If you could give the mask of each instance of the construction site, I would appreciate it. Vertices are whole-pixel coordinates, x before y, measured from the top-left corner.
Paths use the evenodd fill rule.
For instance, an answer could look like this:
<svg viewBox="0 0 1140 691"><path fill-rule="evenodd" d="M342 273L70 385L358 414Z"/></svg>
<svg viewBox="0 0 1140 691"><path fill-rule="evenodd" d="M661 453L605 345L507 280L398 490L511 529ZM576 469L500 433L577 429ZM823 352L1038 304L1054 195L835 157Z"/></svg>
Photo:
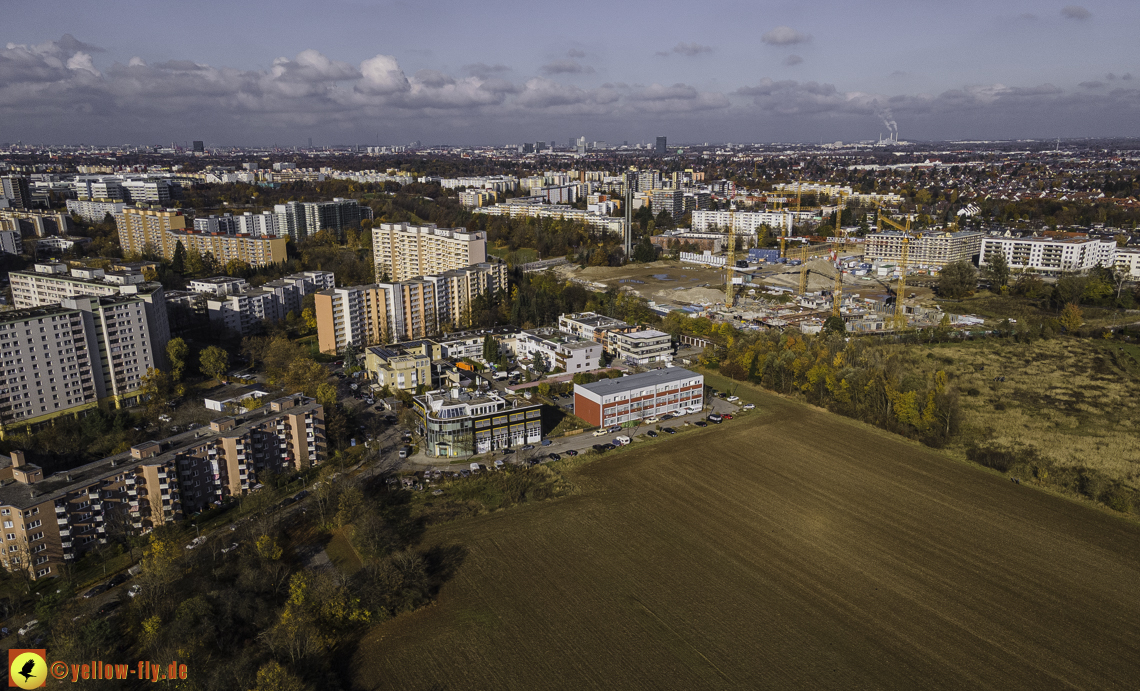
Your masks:
<svg viewBox="0 0 1140 691"><path fill-rule="evenodd" d="M743 328L779 328L798 327L806 333L819 332L829 317L842 318L846 331L857 333L902 331L937 326L946 316L932 302L933 293L927 285L937 268L912 262L907 254L911 241L920 237L912 232L907 218L901 224L876 208L875 225L880 233L884 227L900 236L901 254L894 262L868 262L860 243L850 236L855 228L840 228L828 242L819 242L822 238L806 235L811 228L798 227L802 234L791 235L792 223L779 232L779 250L762 251L762 261L744 260L734 225L727 228L720 252L680 253L680 259L612 267L559 266L556 270L566 278L596 291L617 288L645 299L661 315L674 311L732 322ZM843 212L845 197L841 191L831 212L837 220ZM952 325L974 325L973 318L948 315ZM793 213L801 214L799 190L815 183L796 183L797 199Z"/></svg>

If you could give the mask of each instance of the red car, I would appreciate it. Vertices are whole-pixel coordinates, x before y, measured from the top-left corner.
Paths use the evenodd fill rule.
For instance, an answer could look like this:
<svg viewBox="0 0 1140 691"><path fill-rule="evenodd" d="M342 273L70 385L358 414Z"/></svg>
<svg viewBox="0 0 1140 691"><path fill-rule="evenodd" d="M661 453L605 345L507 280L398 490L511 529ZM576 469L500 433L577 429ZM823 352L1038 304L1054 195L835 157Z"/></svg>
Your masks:
<svg viewBox="0 0 1140 691"><path fill-rule="evenodd" d="M722 420L730 420L734 417L730 414L723 414L722 416Z"/></svg>

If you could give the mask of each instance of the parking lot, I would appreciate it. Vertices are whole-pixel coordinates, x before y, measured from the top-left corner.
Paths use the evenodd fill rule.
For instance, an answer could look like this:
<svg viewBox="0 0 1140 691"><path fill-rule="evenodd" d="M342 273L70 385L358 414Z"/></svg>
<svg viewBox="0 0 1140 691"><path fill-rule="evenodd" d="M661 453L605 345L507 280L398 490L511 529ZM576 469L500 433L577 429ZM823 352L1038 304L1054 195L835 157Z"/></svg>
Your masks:
<svg viewBox="0 0 1140 691"><path fill-rule="evenodd" d="M677 416L650 424L643 421L595 436L594 432L586 431L575 435L545 440L541 443L497 451L492 454L473 455L470 462L480 462L482 468L497 460L513 464L523 464L535 462L550 462L552 454L563 456L579 454L594 450L595 445L608 445L612 448L616 437L629 437L635 446L638 442L637 437L652 432L659 436L668 436L666 429L672 429L676 433L700 423L711 424L706 419L711 413L735 415L741 411L744 401L732 402L711 396L706 399L706 406L701 412ZM408 471L439 470L455 474L469 468L458 458L431 458L421 453L405 460L401 469ZM556 401L560 406L567 403L572 412L572 397L569 401L564 397ZM732 424L730 419L719 424Z"/></svg>

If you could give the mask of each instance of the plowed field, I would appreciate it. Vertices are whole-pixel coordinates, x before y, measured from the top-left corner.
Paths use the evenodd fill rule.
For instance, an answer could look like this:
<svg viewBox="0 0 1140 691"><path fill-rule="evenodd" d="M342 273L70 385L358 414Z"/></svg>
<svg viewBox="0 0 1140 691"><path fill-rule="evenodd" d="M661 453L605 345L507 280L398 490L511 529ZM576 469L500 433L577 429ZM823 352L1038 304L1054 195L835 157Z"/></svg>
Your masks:
<svg viewBox="0 0 1140 691"><path fill-rule="evenodd" d="M603 457L570 473L581 494L432 528L428 541L466 546L470 553L435 605L376 627L364 638L354 660L354 675L360 688L439 689L982 689L1137 688L1140 678L1140 528L1114 516L1009 482L1004 478L836 416L772 398L760 406L760 414Z"/></svg>

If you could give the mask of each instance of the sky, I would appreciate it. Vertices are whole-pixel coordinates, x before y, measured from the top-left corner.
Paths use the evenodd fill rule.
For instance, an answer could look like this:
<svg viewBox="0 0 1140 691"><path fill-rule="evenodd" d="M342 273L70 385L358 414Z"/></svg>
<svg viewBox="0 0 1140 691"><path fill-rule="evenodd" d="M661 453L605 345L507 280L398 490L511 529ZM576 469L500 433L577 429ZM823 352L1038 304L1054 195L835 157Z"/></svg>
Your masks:
<svg viewBox="0 0 1140 691"><path fill-rule="evenodd" d="M858 141L897 133L901 140L1054 138L1140 136L1140 3L1121 0L1075 3L1020 0L823 0L813 3L754 0L560 3L344 0L259 2L191 0L175 3L127 0L42 0L34 3L0 0L0 142L80 144L183 144L200 138L209 146L339 144L504 144L585 137L613 144L647 142L666 135L671 143Z"/></svg>

